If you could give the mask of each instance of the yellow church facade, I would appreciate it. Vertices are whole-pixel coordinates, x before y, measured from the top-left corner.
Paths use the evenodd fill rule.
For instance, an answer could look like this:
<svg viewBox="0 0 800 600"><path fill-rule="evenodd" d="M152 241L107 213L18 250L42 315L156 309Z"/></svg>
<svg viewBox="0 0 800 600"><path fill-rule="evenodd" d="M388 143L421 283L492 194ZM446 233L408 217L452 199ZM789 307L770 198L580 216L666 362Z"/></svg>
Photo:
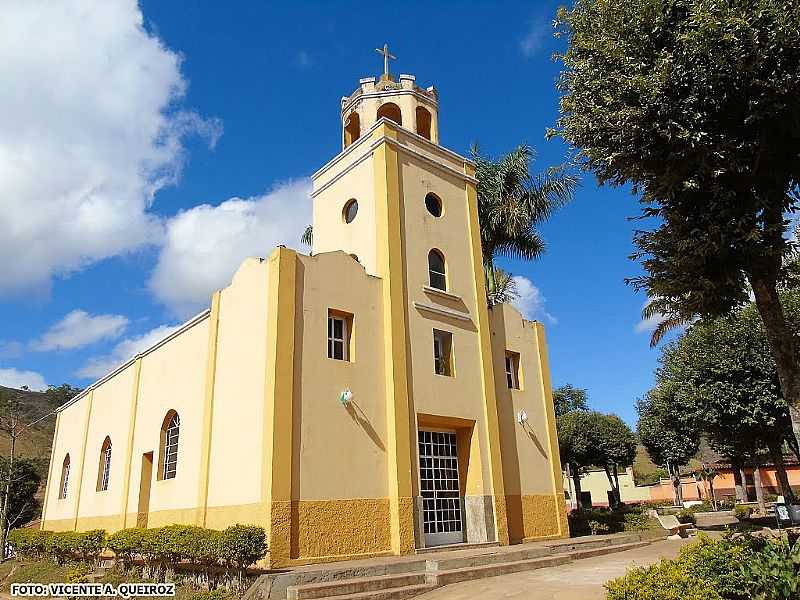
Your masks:
<svg viewBox="0 0 800 600"><path fill-rule="evenodd" d="M210 308L97 382L59 409L41 527L54 530L118 529L184 523L219 529L237 523L262 525L268 533L271 567L410 552L436 545L494 542L502 544L568 535L544 328L507 305L487 306L479 231L474 164L438 144L438 97L434 88L420 89L412 76L366 78L341 105L343 151L313 175L313 248L308 256L280 246L267 257L243 261L229 286L213 294Z"/></svg>

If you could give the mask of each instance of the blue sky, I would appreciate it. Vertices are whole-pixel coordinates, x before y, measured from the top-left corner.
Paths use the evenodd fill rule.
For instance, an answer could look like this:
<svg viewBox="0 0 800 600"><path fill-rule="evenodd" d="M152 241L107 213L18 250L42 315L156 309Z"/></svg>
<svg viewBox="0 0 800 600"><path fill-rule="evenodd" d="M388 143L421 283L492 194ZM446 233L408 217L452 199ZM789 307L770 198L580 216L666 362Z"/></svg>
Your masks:
<svg viewBox="0 0 800 600"><path fill-rule="evenodd" d="M0 29L0 76L15 93L0 99L0 154L10 166L5 178L0 165L0 219L6 276L0 284L0 385L87 384L103 371L203 307L210 290L225 284L236 264L248 254L268 254L272 245L283 241L298 248L297 233L310 218L306 178L340 150L339 99L353 91L361 77L379 74L383 64L373 49L387 42L398 57L392 71L415 74L420 85L435 85L440 92L440 133L442 144L465 155L473 141L493 156L526 142L538 150L537 170L562 162L566 147L543 136L558 114L558 97L554 85L559 68L550 58L559 43L550 32L556 3L362 3L162 2L147 0L64 6L23 2L12 6ZM623 283L640 269L629 259L637 202L626 189L597 188L592 176L584 176L577 198L541 229L549 247L545 258L535 263L502 262L505 268L532 281L524 308L546 324L554 385L568 383L589 389L591 406L635 422L634 401L650 387L657 356L639 319L644 299ZM218 248L225 248L221 260L210 258Z"/></svg>

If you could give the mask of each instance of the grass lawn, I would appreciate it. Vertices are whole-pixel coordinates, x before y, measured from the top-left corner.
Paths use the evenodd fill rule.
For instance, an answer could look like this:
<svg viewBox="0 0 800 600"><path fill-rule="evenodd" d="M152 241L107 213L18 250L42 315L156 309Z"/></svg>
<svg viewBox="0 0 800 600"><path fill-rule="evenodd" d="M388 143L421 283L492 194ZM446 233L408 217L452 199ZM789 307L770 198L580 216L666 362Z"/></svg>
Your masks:
<svg viewBox="0 0 800 600"><path fill-rule="evenodd" d="M32 582L43 583L60 583L69 581L68 574L72 565L59 566L49 560L33 561L9 560L0 564L0 591L9 593L11 584ZM177 584L175 600L228 600L237 597L234 592L225 593L221 590L213 592L206 592L199 590L188 584ZM123 574L112 570L106 573L98 582L109 583L114 585L144 581L143 579Z"/></svg>

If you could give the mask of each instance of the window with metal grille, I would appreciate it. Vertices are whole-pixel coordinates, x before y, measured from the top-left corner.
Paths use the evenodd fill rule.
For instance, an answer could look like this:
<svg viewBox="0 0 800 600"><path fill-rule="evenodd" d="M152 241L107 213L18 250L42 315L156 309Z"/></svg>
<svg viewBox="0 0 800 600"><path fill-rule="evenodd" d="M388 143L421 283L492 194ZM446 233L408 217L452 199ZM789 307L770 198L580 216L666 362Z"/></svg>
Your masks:
<svg viewBox="0 0 800 600"><path fill-rule="evenodd" d="M514 352L507 351L505 357L505 367L507 382L507 387L510 389L520 389L519 376L519 354Z"/></svg>
<svg viewBox="0 0 800 600"><path fill-rule="evenodd" d="M97 491L106 491L109 485L112 449L111 439L107 436L105 439L101 448L100 459L100 467L97 487Z"/></svg>
<svg viewBox="0 0 800 600"><path fill-rule="evenodd" d="M429 283L431 287L445 291L447 287L446 277L445 262L443 254L439 251L434 249L429 252L428 258L429 274Z"/></svg>
<svg viewBox="0 0 800 600"><path fill-rule="evenodd" d="M163 450L162 479L171 479L176 477L177 469L180 422L179 415L175 412L173 412L163 432Z"/></svg>
<svg viewBox="0 0 800 600"><path fill-rule="evenodd" d="M68 486L70 469L70 457L68 453L63 460L62 467L62 473L60 485L59 490L59 498L63 499L67 497Z"/></svg>
<svg viewBox="0 0 800 600"><path fill-rule="evenodd" d="M350 342L353 320L352 315L335 311L329 311L328 318L328 340L327 357L336 360L351 361Z"/></svg>
<svg viewBox="0 0 800 600"><path fill-rule="evenodd" d="M452 333L433 329L433 343L434 363L435 373L444 376L453 376L452 351Z"/></svg>

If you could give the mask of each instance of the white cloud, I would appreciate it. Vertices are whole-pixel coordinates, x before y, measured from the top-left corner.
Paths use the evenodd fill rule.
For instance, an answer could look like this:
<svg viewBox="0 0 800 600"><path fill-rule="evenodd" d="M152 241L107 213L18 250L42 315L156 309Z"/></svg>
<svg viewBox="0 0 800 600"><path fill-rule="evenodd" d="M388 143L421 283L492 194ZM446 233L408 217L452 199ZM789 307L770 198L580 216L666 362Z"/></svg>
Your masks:
<svg viewBox="0 0 800 600"><path fill-rule="evenodd" d="M41 338L31 343L32 349L42 351L74 349L91 344L104 339L116 339L123 333L129 322L126 317L119 315L92 315L82 310L73 310L43 334Z"/></svg>
<svg viewBox="0 0 800 600"><path fill-rule="evenodd" d="M47 389L47 385L42 375L33 371L23 371L12 368L0 368L0 385L11 388L21 388L25 386L34 391L42 391Z"/></svg>
<svg viewBox="0 0 800 600"><path fill-rule="evenodd" d="M550 23L547 19L540 17L529 22L529 27L524 37L520 40L519 45L520 50L525 58L530 58L535 55L541 50L552 31L552 27Z"/></svg>
<svg viewBox="0 0 800 600"><path fill-rule="evenodd" d="M0 226L0 256L6 257L0 285L0 295L47 289L54 276L64 275L101 260L160 240L161 222L148 211L156 191L178 179L185 156L183 141L188 134L204 135L212 146L222 131L218 121L205 119L180 105L188 84L181 72L181 57L144 29L142 14L135 0L80 1L13 0L4 3L0 29L0 79L5 93L0 94Z"/></svg>
<svg viewBox="0 0 800 600"><path fill-rule="evenodd" d="M126 338L118 343L108 355L90 358L85 365L76 372L76 376L93 379L97 379L108 373L131 358L169 335L178 329L179 325L168 326L163 325L138 336Z"/></svg>
<svg viewBox="0 0 800 600"><path fill-rule="evenodd" d="M665 315L659 312L645 319L640 320L635 327L635 333L641 333L652 332L666 319Z"/></svg>
<svg viewBox="0 0 800 600"><path fill-rule="evenodd" d="M523 276L513 276L512 278L515 283L518 296L512 303L523 315L526 318L532 320L546 320L554 325L558 322L556 318L545 310L545 298L531 280Z"/></svg>
<svg viewBox="0 0 800 600"><path fill-rule="evenodd" d="M209 305L212 292L229 284L234 273L245 258L252 255L267 256L276 245L298 246L301 235L311 219L311 204L308 197L311 188L308 179L290 181L280 185L265 195L246 199L232 198L216 206L204 204L182 212L167 222L166 238L149 284L156 297L181 317L186 317Z"/></svg>

